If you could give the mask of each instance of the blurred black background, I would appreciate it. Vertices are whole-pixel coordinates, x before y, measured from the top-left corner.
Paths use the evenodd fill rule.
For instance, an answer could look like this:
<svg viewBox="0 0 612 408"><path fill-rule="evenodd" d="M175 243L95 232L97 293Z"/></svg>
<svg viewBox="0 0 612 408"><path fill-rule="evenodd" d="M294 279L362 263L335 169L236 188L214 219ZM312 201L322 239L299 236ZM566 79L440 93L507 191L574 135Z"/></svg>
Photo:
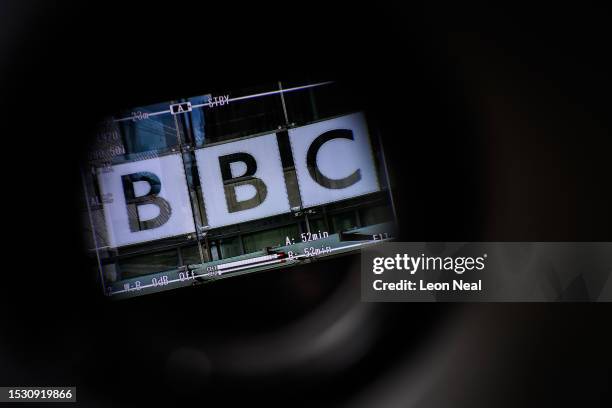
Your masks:
<svg viewBox="0 0 612 408"><path fill-rule="evenodd" d="M300 405L415 406L491 406L550 405L609 406L610 308L608 304L360 304L356 257L224 281L193 290L185 289L112 304L105 302L82 252L77 197L80 155L98 119L121 109L205 92L212 87L237 87L284 79L340 80L348 86L374 116L382 134L393 177L403 241L519 240L524 241L610 241L612 197L609 179L611 172L609 21L607 10L548 7L449 8L438 5L404 8L376 3L333 6L328 3L253 5L215 3L115 5L105 2L4 1L0 7L0 101L1 105L3 249L1 274L0 385L76 385L82 406L127 406L142 402L198 401L214 405L250 402Z"/></svg>

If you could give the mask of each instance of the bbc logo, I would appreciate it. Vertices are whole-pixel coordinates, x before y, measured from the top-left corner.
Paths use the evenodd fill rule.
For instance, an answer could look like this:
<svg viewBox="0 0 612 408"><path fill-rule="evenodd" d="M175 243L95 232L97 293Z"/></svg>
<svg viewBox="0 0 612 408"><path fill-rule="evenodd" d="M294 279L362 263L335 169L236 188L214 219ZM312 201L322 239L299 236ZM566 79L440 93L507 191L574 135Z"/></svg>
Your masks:
<svg viewBox="0 0 612 408"><path fill-rule="evenodd" d="M298 191L302 207L311 207L379 191L379 184L365 117L361 112L290 129L283 134L275 133L199 148L195 152L207 223L212 229L290 212L292 207L289 195L286 171L288 166L295 170ZM196 232L188 187L180 153L162 157L115 165L108 171L98 171L97 176L102 194L113 198L103 203L109 243L113 247L122 246ZM281 150L279 146L287 143L289 147Z"/></svg>

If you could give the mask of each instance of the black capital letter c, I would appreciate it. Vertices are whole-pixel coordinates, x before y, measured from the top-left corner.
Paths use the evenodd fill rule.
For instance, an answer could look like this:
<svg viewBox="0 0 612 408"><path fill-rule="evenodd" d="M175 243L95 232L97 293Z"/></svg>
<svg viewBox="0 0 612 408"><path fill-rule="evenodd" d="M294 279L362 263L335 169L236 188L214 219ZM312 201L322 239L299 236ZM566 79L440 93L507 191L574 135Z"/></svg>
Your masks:
<svg viewBox="0 0 612 408"><path fill-rule="evenodd" d="M331 140L340 138L345 139L354 140L353 131L346 129L338 129L328 131L320 135L313 141L308 150L306 159L308 170L313 180L322 186L331 189L342 189L350 186L358 182L361 178L361 174L360 169L355 170L351 175L340 179L333 179L326 176L318 169L316 159L320 148L327 142Z"/></svg>

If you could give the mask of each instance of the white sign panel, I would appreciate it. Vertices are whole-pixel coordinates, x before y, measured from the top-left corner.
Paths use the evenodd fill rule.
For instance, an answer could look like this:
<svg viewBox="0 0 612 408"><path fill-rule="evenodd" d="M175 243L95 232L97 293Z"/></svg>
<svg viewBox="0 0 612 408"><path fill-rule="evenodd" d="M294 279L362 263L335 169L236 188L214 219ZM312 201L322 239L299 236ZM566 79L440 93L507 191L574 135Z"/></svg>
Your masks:
<svg viewBox="0 0 612 408"><path fill-rule="evenodd" d="M208 224L212 228L239 223L289 212L290 208L276 135L270 134L262 136L200 149L195 152Z"/></svg>
<svg viewBox="0 0 612 408"><path fill-rule="evenodd" d="M308 207L319 205L375 192L380 190L365 118L361 112L288 130L289 134L303 206Z"/></svg>
<svg viewBox="0 0 612 408"><path fill-rule="evenodd" d="M98 178L103 200L105 219L109 237L109 245L116 247L195 232L191 205L181 157L177 154L162 157L115 165L108 168L98 169Z"/></svg>

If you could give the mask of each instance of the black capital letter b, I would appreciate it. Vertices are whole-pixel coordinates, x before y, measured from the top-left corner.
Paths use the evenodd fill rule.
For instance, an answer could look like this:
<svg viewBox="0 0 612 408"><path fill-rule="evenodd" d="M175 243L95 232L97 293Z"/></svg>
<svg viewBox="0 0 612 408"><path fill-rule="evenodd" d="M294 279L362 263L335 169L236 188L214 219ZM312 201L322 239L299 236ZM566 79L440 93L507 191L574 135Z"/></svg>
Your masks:
<svg viewBox="0 0 612 408"><path fill-rule="evenodd" d="M247 153L236 153L219 157L219 163L224 186L225 195L228 211L230 213L241 211L253 208L261 204L265 199L267 195L267 188L264 182L260 179L254 176L257 170L257 164L253 156ZM237 201L236 188L242 185L250 185L255 188L256 193L252 198L241 201ZM242 175L234 178L231 171L231 163L242 162L246 164L246 172Z"/></svg>
<svg viewBox="0 0 612 408"><path fill-rule="evenodd" d="M161 189L161 183L159 179L155 174L148 172L140 172L121 176L128 213L130 231L133 232L156 228L166 223L169 219L171 215L171 207L167 200L157 196ZM138 211L138 207L147 204L151 204L156 205L159 209L159 213L155 218L148 220L141 220ZM140 196L135 196L133 183L143 181L148 183L150 188L147 194Z"/></svg>

